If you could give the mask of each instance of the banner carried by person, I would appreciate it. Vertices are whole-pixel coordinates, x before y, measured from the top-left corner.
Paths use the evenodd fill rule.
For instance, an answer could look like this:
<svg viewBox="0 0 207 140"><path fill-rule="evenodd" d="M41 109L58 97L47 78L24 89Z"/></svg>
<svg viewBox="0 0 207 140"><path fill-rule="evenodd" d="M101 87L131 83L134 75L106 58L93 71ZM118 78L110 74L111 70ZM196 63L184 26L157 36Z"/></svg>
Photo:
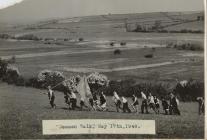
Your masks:
<svg viewBox="0 0 207 140"><path fill-rule="evenodd" d="M91 97L92 95L90 88L88 84L86 76L84 75L81 79L78 85L77 86L77 90L81 97L81 98L85 99Z"/></svg>

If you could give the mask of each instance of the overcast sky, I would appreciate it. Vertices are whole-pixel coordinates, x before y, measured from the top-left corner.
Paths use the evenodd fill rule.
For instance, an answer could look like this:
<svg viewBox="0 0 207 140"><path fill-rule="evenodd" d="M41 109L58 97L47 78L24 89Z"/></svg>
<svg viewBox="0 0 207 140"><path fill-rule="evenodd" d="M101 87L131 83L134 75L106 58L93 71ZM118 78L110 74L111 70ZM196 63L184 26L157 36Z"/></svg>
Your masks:
<svg viewBox="0 0 207 140"><path fill-rule="evenodd" d="M113 14L132 13L155 12L181 11L200 11L204 10L204 0L23 0L25 1L20 0L0 0L0 22L30 22L59 17L59 18L66 17L82 16L91 15L96 15L112 13ZM15 2L19 2L18 4L14 5L14 1ZM14 6L7 7L7 6L12 5ZM6 1L9 3L4 2Z"/></svg>

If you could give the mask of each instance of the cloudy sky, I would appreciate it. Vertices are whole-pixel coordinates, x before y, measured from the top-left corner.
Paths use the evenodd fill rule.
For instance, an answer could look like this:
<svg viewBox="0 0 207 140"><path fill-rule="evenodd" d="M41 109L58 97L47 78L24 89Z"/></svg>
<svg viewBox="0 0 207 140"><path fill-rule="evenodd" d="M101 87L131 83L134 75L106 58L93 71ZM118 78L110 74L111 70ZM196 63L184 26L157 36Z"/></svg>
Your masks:
<svg viewBox="0 0 207 140"><path fill-rule="evenodd" d="M0 22L31 22L60 17L58 18L66 17L83 16L92 15L96 15L112 13L112 14L133 13L153 12L184 11L200 11L204 10L204 0L0 0Z"/></svg>

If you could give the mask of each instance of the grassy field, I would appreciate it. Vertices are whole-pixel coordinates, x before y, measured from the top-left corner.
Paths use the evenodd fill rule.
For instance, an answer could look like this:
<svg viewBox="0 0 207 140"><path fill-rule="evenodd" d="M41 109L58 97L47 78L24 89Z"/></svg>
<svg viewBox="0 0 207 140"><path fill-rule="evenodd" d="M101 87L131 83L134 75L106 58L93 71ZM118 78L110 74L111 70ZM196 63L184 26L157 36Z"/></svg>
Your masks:
<svg viewBox="0 0 207 140"><path fill-rule="evenodd" d="M106 75L109 80L116 80L133 79L139 82L163 82L175 85L175 79L182 80L195 79L202 82L204 81L204 51L179 50L165 47L170 43L192 43L204 47L204 34L176 33L144 33L126 32L125 26L126 18L128 23L153 24L157 20L161 20L167 24L171 24L178 20L195 20L197 16L203 13L187 13L157 13L130 14L122 15L93 16L57 20L56 22L49 22L23 26L19 26L14 28L2 28L0 32L16 36L32 34L40 38L53 38L53 41L44 41L6 40L0 39L0 58L10 58L15 55L16 60L15 64L19 69L22 76L27 77L37 76L40 71L45 69L56 70L63 72L66 78L77 74L81 75L85 74L89 74L96 71ZM186 103L181 103L180 108L182 116L167 116L162 114L157 115L152 112L149 114L141 114L137 115L133 114L116 113L110 96L108 102L109 112L70 111L66 109L62 93L57 93L56 102L58 106L56 110L50 109L47 96L39 93L44 92L36 89L10 86L0 82L0 114L1 118L0 135L2 139L21 138L119 138L203 138L204 134L204 117L198 115L198 106L196 102ZM43 136L41 122L47 119L82 119L80 118L103 119L152 119L156 121L157 135L85 135L49 136ZM198 21L172 26L168 26L169 30L180 30L184 28L195 30L203 30L204 22ZM121 49L121 55L114 55L116 49ZM153 54L153 58L144 58L148 54ZM121 42L126 42L126 45L120 45ZM83 37L83 41L78 40ZM114 46L109 45L114 42ZM63 39L69 39L64 42Z"/></svg>
<svg viewBox="0 0 207 140"><path fill-rule="evenodd" d="M135 40L124 40L127 42L126 46L118 46L118 45L122 40L114 40L117 46L111 46L109 44L111 40L101 40L97 39L96 41L90 40L82 42L61 42L61 45L52 44L48 45L41 41L9 41L1 40L0 43L1 44L0 53L4 58L10 58L15 55L16 59L16 65L19 69L21 74L26 77L36 76L38 72L44 69L58 70L64 72L64 75L69 76L77 74L90 73L96 71L106 74L111 79L124 79L133 78L138 81L149 80L168 81L172 82L176 78L183 80L191 78L203 81L204 59L203 51L183 51L172 48L166 48L165 44L172 41L165 38L167 37L175 42L176 38L185 42L197 43L202 45L203 39L202 41L203 35L185 34L186 36L178 34L178 36L171 34L165 34L165 37L161 34L150 34L148 39L146 34L139 34L134 36ZM121 50L121 55L114 55L113 51L117 48ZM154 58L144 58L145 54L153 54ZM161 63L171 63L166 65ZM189 38L189 42L185 40Z"/></svg>
<svg viewBox="0 0 207 140"><path fill-rule="evenodd" d="M0 88L1 93L0 96L0 114L1 118L0 119L1 124L0 129L0 133L1 139L14 139L19 138L23 139L30 138L47 138L45 139L52 138L204 138L204 115L198 116L198 104L194 102L188 103L180 103L181 116L172 116L164 115L162 109L160 115L154 114L154 112L150 110L150 114L139 114L137 115L133 113L130 114L126 113L116 113L111 97L108 97L107 103L109 110L109 112L70 111L66 109L66 106L64 102L63 94L56 92L56 99L57 109L51 109L48 102L48 97L42 93L46 91L40 90L30 88L16 87L1 83ZM65 119L84 119L88 118L93 119L138 119L151 120L151 119L156 121L156 135L80 135L60 135L42 136L42 120Z"/></svg>

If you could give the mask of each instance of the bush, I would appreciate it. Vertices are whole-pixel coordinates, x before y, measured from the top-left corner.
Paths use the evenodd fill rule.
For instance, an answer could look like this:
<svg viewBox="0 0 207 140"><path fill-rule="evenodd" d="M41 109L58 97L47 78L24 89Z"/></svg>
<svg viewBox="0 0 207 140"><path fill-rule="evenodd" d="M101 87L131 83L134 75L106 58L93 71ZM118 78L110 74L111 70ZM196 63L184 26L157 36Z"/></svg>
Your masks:
<svg viewBox="0 0 207 140"><path fill-rule="evenodd" d="M157 49L154 47L152 47L152 51L155 51Z"/></svg>
<svg viewBox="0 0 207 140"><path fill-rule="evenodd" d="M121 96L130 97L134 94L138 97L141 97L141 91L142 91L147 94L152 93L152 94L157 96L158 97L165 96L169 93L168 88L169 85L161 84L142 83L136 84L136 81L133 79L127 79L129 80L115 81L111 81L109 82L109 86L103 89L100 90L103 90L106 94L107 95L112 96L114 91L119 92L117 93Z"/></svg>
<svg viewBox="0 0 207 140"><path fill-rule="evenodd" d="M65 78L63 74L63 73L56 71L46 70L44 70L40 72L37 77L38 85L40 85L39 89L40 88L45 88L49 86L49 85L53 87L62 82L66 79ZM63 87L60 85L55 88L53 89L59 89Z"/></svg>
<svg viewBox="0 0 207 140"><path fill-rule="evenodd" d="M177 48L179 50L187 50L196 51L200 51L204 50L204 47L203 46L199 44L187 43L184 43L180 44L176 44L175 43L174 48Z"/></svg>
<svg viewBox="0 0 207 140"><path fill-rule="evenodd" d="M121 50L120 49L116 49L115 51L114 49L114 55L118 55L121 54Z"/></svg>
<svg viewBox="0 0 207 140"><path fill-rule="evenodd" d="M16 39L21 40L32 40L36 41L40 40L38 37L32 34L27 34L25 35L21 35L23 36L16 37Z"/></svg>
<svg viewBox="0 0 207 140"><path fill-rule="evenodd" d="M37 77L31 77L33 78L25 79L25 86L28 87L40 88L41 87L41 83L39 83Z"/></svg>
<svg viewBox="0 0 207 140"><path fill-rule="evenodd" d="M10 57L12 58L8 60L8 63L13 64L11 63L16 63L16 56L12 55L14 56Z"/></svg>
<svg viewBox="0 0 207 140"><path fill-rule="evenodd" d="M8 84L12 84L16 83L20 75L20 73L17 67L10 65L8 65L6 69L6 73L3 77L3 81L7 82Z"/></svg>
<svg viewBox="0 0 207 140"><path fill-rule="evenodd" d="M8 34L0 34L0 38L3 39L12 39L14 37Z"/></svg>
<svg viewBox="0 0 207 140"><path fill-rule="evenodd" d="M6 74L7 68L9 64L8 61L4 60L3 61L0 57L0 79L4 77L3 76L7 75Z"/></svg>
<svg viewBox="0 0 207 140"><path fill-rule="evenodd" d="M125 46L126 44L126 42L121 42L120 44L121 46Z"/></svg>
<svg viewBox="0 0 207 140"><path fill-rule="evenodd" d="M103 75L104 74L100 74L96 72L91 74L87 77L87 79L88 83L92 91L92 92L98 90L100 88L107 87L108 85L109 80L108 80L107 76Z"/></svg>
<svg viewBox="0 0 207 140"><path fill-rule="evenodd" d="M111 41L110 46L114 46L115 44L116 43L112 42Z"/></svg>
<svg viewBox="0 0 207 140"><path fill-rule="evenodd" d="M147 54L143 57L148 58L153 58L153 54Z"/></svg>
<svg viewBox="0 0 207 140"><path fill-rule="evenodd" d="M15 85L18 86L25 86L25 79L21 76L19 76L15 82Z"/></svg>
<svg viewBox="0 0 207 140"><path fill-rule="evenodd" d="M77 92L77 89L76 88L78 84L80 81L81 77L78 75L74 76L73 76L66 80L63 84L64 89L68 89L68 87L70 91Z"/></svg>
<svg viewBox="0 0 207 140"><path fill-rule="evenodd" d="M177 94L182 101L196 101L196 98L199 97L204 97L204 84L205 83L192 80L189 80L186 84L182 85L184 84L178 83L173 91L176 95Z"/></svg>
<svg viewBox="0 0 207 140"><path fill-rule="evenodd" d="M81 41L79 42L84 41L84 37L83 39L82 37L77 40Z"/></svg>

